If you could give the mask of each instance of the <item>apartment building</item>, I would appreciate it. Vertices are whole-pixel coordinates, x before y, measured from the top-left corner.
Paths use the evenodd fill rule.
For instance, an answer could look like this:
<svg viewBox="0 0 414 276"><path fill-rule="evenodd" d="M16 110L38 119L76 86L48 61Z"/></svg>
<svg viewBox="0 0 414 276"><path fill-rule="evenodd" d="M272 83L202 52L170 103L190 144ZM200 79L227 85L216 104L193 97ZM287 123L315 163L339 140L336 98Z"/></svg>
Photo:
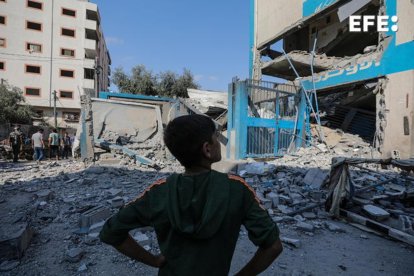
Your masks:
<svg viewBox="0 0 414 276"><path fill-rule="evenodd" d="M43 116L50 124L54 126L54 114L53 110L56 94L57 124L58 128L76 128L79 121L80 111L80 95L87 94L97 98L98 91L107 91L110 84L109 78L111 60L106 46L101 24L101 20L97 5L86 0L0 0L0 78L9 84L21 88L28 103L33 106L39 116Z"/></svg>
<svg viewBox="0 0 414 276"><path fill-rule="evenodd" d="M359 135L372 144L379 152L381 157L414 158L414 60L412 56L414 52L414 2L409 0L294 0L284 1L262 0L251 0L252 10L252 28L250 70L252 78L257 79L283 80L309 91L316 89L318 102L323 124L332 128ZM369 17L374 22L359 31L350 31L351 16ZM387 16L388 29L378 25L377 16ZM363 28L363 18L358 25ZM292 67L296 69L298 77Z"/></svg>

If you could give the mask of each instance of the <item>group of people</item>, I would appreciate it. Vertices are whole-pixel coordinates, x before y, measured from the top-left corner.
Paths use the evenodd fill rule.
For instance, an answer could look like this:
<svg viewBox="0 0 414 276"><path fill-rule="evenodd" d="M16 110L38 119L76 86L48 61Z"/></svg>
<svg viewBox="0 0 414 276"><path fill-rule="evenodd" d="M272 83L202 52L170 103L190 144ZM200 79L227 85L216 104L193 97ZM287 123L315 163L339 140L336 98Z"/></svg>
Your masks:
<svg viewBox="0 0 414 276"><path fill-rule="evenodd" d="M55 157L58 161L60 156L64 159L65 158L69 158L72 149L73 139L66 131L63 137L59 137L57 129L52 129L52 131L49 135L47 144L49 148L49 159ZM18 124L10 134L9 139L10 144L13 150L13 162L18 162L20 152L22 149L25 140L23 132L21 130ZM31 145L34 151L34 158L38 164L44 157L43 150L46 148L43 134L45 129L39 128L39 130L31 136Z"/></svg>

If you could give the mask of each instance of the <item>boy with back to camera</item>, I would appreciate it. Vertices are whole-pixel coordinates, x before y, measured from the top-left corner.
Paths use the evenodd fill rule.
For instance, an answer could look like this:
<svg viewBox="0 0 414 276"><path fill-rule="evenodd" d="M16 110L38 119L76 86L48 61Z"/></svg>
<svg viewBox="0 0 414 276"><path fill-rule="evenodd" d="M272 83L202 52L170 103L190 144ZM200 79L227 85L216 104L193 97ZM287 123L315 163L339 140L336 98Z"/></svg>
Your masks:
<svg viewBox="0 0 414 276"><path fill-rule="evenodd" d="M100 234L101 241L113 246L120 252L133 259L148 265L159 268L159 275L210 275L228 275L241 224L247 229L249 238L258 248L253 258L236 275L257 275L266 269L282 251L282 245L279 238L279 230L266 211L261 207L253 190L239 177L221 173L211 169L212 164L221 160L220 144L217 139L218 133L212 120L204 115L189 115L176 118L167 125L164 135L164 141L169 150L185 168L184 174L173 174L167 178L156 181L134 201L128 204L106 222ZM157 256L146 251L128 234L130 230L147 226L154 227L162 254Z"/></svg>

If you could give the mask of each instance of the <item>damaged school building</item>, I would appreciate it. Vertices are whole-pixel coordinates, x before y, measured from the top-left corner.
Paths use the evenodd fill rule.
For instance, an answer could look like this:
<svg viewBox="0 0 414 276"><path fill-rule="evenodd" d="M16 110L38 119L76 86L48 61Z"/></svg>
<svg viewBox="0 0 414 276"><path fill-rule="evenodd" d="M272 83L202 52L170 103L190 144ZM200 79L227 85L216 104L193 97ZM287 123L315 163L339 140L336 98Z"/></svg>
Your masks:
<svg viewBox="0 0 414 276"><path fill-rule="evenodd" d="M309 128L307 117L325 126L358 135L370 142L382 158L414 158L414 60L411 56L414 52L414 31L413 27L414 2L407 0L294 0L288 1L252 0L251 60L250 62L251 76L254 80L272 80L282 84L273 85L281 99L289 93L305 92L307 107L300 107L301 99L291 104L291 118L295 118L296 112L306 112L309 116L299 115L299 120L295 125L296 136L302 137L306 142L306 132ZM390 27L388 32L377 32L377 23L370 27L367 32L350 32L349 19L353 15L386 15L390 17L390 25L398 24L398 31L394 32ZM269 97L255 101L253 94L252 102L257 108L249 109L252 114L256 113L256 118L270 118L260 114L261 103L275 98ZM278 114L271 117L279 116L281 122L290 116ZM247 151L239 156L248 156L249 141L245 141ZM280 108L289 109L289 103L279 104ZM391 22L391 16L398 16L398 23ZM229 100L229 114L231 111L231 94ZM279 134L279 139L283 139L283 135ZM247 136L252 136L251 130ZM250 89L255 86L247 85Z"/></svg>

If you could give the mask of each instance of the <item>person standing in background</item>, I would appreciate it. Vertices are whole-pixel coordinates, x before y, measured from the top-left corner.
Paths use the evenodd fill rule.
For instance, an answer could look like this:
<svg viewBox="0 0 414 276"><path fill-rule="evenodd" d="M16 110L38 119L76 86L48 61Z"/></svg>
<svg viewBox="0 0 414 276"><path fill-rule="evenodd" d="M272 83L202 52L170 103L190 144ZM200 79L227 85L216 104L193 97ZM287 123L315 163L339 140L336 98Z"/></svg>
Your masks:
<svg viewBox="0 0 414 276"><path fill-rule="evenodd" d="M66 131L62 140L62 144L63 150L62 159L66 158L67 160L69 156L70 151L71 153L72 143L72 139L68 134Z"/></svg>
<svg viewBox="0 0 414 276"><path fill-rule="evenodd" d="M20 130L20 125L16 125L18 126L15 126L13 132L10 133L9 140L11 147L12 145L13 153L13 162L18 162L19 155L23 144L23 135L21 131Z"/></svg>
<svg viewBox="0 0 414 276"><path fill-rule="evenodd" d="M37 163L39 164L43 157L43 150L44 146L43 137L43 130L41 127L36 133L32 135L32 146L35 152L36 160Z"/></svg>
<svg viewBox="0 0 414 276"><path fill-rule="evenodd" d="M49 159L51 159L53 155L56 155L56 160L59 160L59 136L56 129L54 129L53 128L52 133L49 134L49 140L48 138L49 146Z"/></svg>

